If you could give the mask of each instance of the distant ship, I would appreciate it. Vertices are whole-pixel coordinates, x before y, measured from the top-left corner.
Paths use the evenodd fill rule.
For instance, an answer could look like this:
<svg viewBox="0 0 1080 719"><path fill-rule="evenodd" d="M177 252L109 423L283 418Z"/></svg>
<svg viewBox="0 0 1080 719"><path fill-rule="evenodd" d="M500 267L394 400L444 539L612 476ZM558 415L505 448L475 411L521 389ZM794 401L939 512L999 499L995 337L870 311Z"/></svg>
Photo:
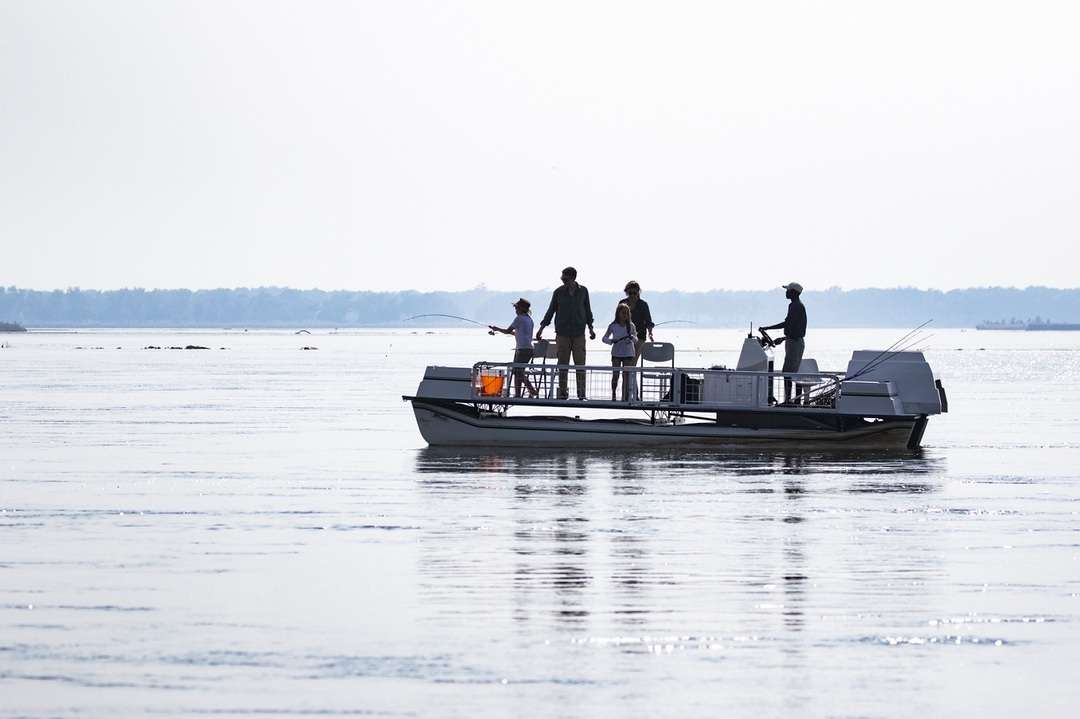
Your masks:
<svg viewBox="0 0 1080 719"><path fill-rule="evenodd" d="M993 321L985 321L976 325L976 330L1017 330L1021 331L1027 329L1027 323L1013 319L1008 321L1003 320L995 322Z"/></svg>
<svg viewBox="0 0 1080 719"><path fill-rule="evenodd" d="M1035 318L1024 321L1015 319L996 321L985 321L976 325L976 330L1008 330L1031 331L1080 331L1080 323L1055 323L1037 316Z"/></svg>
<svg viewBox="0 0 1080 719"><path fill-rule="evenodd" d="M1080 323L1058 323L1044 322L1042 323L1029 323L1026 328L1027 331L1080 331Z"/></svg>

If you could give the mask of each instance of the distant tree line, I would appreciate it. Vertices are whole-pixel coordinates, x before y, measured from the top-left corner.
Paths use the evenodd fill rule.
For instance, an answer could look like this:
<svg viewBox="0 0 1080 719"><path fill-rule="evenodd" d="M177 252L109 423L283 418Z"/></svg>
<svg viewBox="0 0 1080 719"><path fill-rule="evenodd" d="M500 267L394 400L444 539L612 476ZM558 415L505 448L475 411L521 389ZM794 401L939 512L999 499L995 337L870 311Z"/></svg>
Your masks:
<svg viewBox="0 0 1080 719"><path fill-rule="evenodd" d="M42 291L0 287L0 319L30 327L187 327L237 328L262 327L377 327L462 325L458 320L429 318L406 322L407 317L432 313L458 315L485 323L507 323L512 316L510 304L521 295L533 301L533 317L543 316L552 289L504 292L481 288L456 292L384 292L304 290L274 287L201 290L171 289L163 290L127 289L103 291L80 289ZM812 325L822 327L911 327L933 317L937 327L970 327L980 322L1039 315L1057 322L1080 322L1080 289L992 287L942 291L909 288L806 291L803 296ZM708 327L735 327L780 321L787 305L781 290L768 291L645 292L656 322L683 319ZM592 291L592 303L598 326L606 326L622 293Z"/></svg>

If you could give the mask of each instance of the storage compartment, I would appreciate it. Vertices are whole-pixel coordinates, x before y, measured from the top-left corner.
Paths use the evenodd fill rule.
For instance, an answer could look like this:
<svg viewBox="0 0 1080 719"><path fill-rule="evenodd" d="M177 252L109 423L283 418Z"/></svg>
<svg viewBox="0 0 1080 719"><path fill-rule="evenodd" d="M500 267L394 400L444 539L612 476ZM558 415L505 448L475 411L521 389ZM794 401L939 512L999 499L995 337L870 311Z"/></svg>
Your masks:
<svg viewBox="0 0 1080 719"><path fill-rule="evenodd" d="M702 403L702 393L703 381L689 376L684 373L680 373L680 387L681 393L680 395L682 403Z"/></svg>
<svg viewBox="0 0 1080 719"><path fill-rule="evenodd" d="M708 404L719 404L737 406L767 406L767 393L766 388L767 382L764 378L731 373L715 372L705 373L701 391L702 402Z"/></svg>
<svg viewBox="0 0 1080 719"><path fill-rule="evenodd" d="M841 384L841 394L849 396L882 397L892 397L897 395L894 383L890 381L845 380Z"/></svg>

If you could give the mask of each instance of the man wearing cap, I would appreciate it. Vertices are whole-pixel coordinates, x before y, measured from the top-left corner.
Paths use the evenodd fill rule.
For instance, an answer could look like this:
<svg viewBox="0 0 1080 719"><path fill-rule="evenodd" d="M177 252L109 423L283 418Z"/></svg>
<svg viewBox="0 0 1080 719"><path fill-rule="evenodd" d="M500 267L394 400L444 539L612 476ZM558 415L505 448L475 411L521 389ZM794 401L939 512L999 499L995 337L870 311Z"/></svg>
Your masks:
<svg viewBox="0 0 1080 719"><path fill-rule="evenodd" d="M587 288L576 283L577 271L572 267L566 267L561 274L562 285L553 292L550 304L540 324L536 336L537 341L542 339L543 329L551 323L554 315L555 321L557 360L559 365L568 365L572 354L575 365L584 365L586 352L585 336L585 327L589 329L590 339L595 340L594 321ZM586 372L581 370L576 372L577 384L577 392L579 399L586 399ZM559 399L567 399L568 395L567 384L568 372L564 369L559 371Z"/></svg>
<svg viewBox="0 0 1080 719"><path fill-rule="evenodd" d="M782 286L786 291L786 297L790 302L785 320L775 325L758 328L762 330L784 329L785 336L777 340L777 345L786 341L785 357L782 372L786 374L798 372L805 349L805 338L807 323L807 317L805 307L800 298L803 286L796 281ZM784 384L784 403L790 402L792 381L785 377Z"/></svg>

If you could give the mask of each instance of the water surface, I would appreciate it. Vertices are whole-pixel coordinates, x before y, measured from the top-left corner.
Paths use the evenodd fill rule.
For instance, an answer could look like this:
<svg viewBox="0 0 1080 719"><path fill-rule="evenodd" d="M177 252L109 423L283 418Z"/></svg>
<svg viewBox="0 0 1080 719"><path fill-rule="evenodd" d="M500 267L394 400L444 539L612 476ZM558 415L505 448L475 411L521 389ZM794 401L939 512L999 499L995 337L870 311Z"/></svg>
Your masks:
<svg viewBox="0 0 1080 719"><path fill-rule="evenodd" d="M0 368L0 716L611 716L736 714L857 716L1073 714L1080 692L1073 675L1080 656L1080 334L937 330L927 355L949 391L952 413L931 420L921 454L870 454L701 451L450 451L425 448L401 395L413 392L425 365L510 359L508 340L469 330L399 330L329 333L153 330L3 336ZM741 332L685 329L662 337L675 342L683 365L735 364ZM824 369L842 368L851 349L887 346L901 331L818 330L806 350ZM142 349L191 344L210 350ZM606 359L598 342L590 357Z"/></svg>

